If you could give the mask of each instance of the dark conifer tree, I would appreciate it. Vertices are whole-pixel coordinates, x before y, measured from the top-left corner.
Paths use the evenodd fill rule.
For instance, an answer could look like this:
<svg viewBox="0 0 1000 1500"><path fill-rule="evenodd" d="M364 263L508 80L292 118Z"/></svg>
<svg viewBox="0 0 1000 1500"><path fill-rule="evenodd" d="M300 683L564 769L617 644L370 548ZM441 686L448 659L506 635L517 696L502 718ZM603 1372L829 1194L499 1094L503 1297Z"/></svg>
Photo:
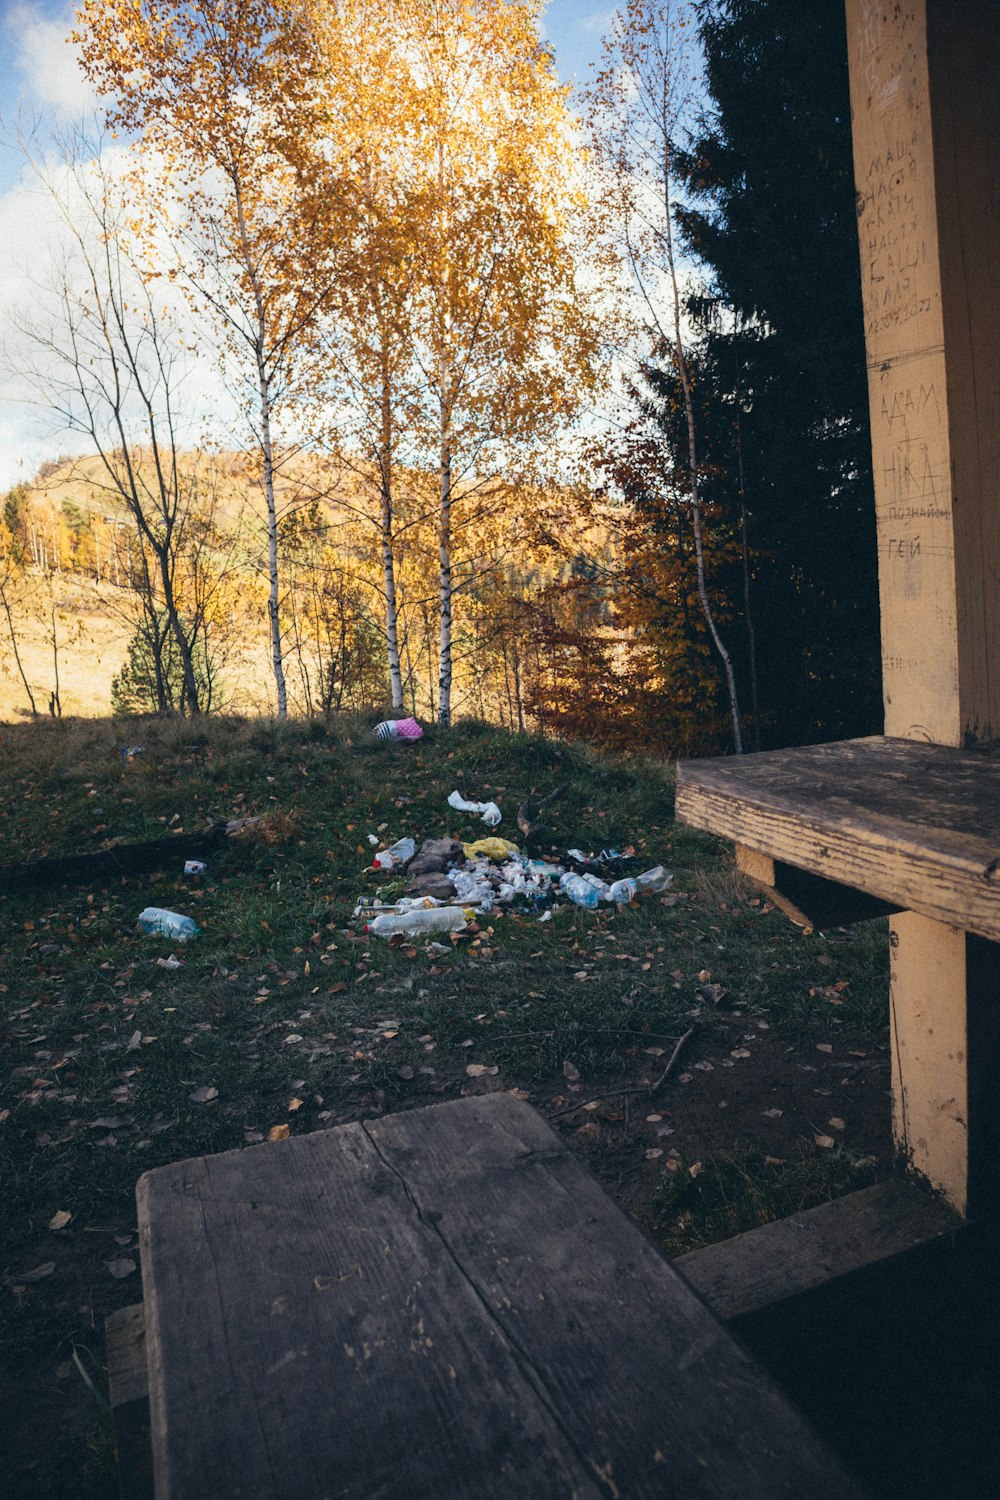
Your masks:
<svg viewBox="0 0 1000 1500"><path fill-rule="evenodd" d="M760 742L766 747L877 732L881 727L876 541L850 128L846 28L842 0L700 0L698 7L711 103L682 163L693 205L679 215L687 241L708 272L708 292L691 300L690 311L700 335L696 356L705 493L739 527L745 501L751 618L754 629ZM650 385L669 425L671 374L665 369ZM750 649L745 634L740 695L749 707ZM740 581L733 579L729 597L739 597Z"/></svg>

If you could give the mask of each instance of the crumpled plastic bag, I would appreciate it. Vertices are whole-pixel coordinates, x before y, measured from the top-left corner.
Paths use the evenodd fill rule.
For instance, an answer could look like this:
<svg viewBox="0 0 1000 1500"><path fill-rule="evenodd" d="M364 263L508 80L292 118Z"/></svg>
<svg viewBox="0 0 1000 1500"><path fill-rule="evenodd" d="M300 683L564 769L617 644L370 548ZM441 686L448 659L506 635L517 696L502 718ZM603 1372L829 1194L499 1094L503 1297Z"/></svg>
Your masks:
<svg viewBox="0 0 1000 1500"><path fill-rule="evenodd" d="M499 806L494 802L476 802L464 799L456 789L448 797L448 804L455 810L481 813L482 821L492 828L498 825L503 818Z"/></svg>
<svg viewBox="0 0 1000 1500"><path fill-rule="evenodd" d="M517 845L500 837L494 836L481 839L469 844L463 844L463 849L467 859L475 860L483 857L493 860L505 861L512 855L518 855L520 852Z"/></svg>

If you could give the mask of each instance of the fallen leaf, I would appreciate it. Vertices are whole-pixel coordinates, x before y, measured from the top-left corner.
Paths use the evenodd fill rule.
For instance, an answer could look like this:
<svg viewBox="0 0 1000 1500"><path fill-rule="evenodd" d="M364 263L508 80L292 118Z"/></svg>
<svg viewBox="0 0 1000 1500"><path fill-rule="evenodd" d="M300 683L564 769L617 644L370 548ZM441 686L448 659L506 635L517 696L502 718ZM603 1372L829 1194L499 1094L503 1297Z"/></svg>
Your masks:
<svg viewBox="0 0 1000 1500"><path fill-rule="evenodd" d="M295 1096L290 1100L287 1107L289 1112L295 1112L302 1107L304 1101L299 1097Z"/></svg>
<svg viewBox="0 0 1000 1500"><path fill-rule="evenodd" d="M583 970L574 972L573 976L575 980L583 982L587 981L590 977L587 971Z"/></svg>
<svg viewBox="0 0 1000 1500"><path fill-rule="evenodd" d="M846 1124L845 1120L839 1117L833 1117L829 1119L828 1124L834 1129L841 1131L846 1128Z"/></svg>
<svg viewBox="0 0 1000 1500"><path fill-rule="evenodd" d="M645 1117L647 1122L652 1123L657 1123L661 1122L663 1118L662 1114L652 1113Z"/></svg>
<svg viewBox="0 0 1000 1500"><path fill-rule="evenodd" d="M285 1037L284 1040L285 1044L296 1044L302 1042L304 1038L301 1034L293 1033Z"/></svg>
<svg viewBox="0 0 1000 1500"><path fill-rule="evenodd" d="M704 1169L703 1163L701 1161L693 1163L689 1169L689 1174L692 1178L696 1178Z"/></svg>
<svg viewBox="0 0 1000 1500"><path fill-rule="evenodd" d="M383 1038L390 1040L396 1038L398 1035L398 1031L394 1030L387 1030L382 1032Z"/></svg>
<svg viewBox="0 0 1000 1500"><path fill-rule="evenodd" d="M49 1230L58 1231L64 1229L69 1223L73 1216L71 1212L64 1210L59 1210L53 1216L48 1225Z"/></svg>
<svg viewBox="0 0 1000 1500"><path fill-rule="evenodd" d="M196 1089L188 1096L191 1102L198 1104L208 1104L213 1102L218 1099L219 1095L218 1090L212 1086L203 1086Z"/></svg>
<svg viewBox="0 0 1000 1500"><path fill-rule="evenodd" d="M408 1065L404 1065L397 1070L397 1075L405 1081L411 1080L414 1076L414 1069Z"/></svg>
<svg viewBox="0 0 1000 1500"><path fill-rule="evenodd" d="M776 1166L784 1165L784 1159L768 1155L767 1154L764 1158L765 1163L769 1165Z"/></svg>
<svg viewBox="0 0 1000 1500"><path fill-rule="evenodd" d="M817 1044L817 1050L827 1054L832 1053L833 1049L832 1044L826 1043Z"/></svg>
<svg viewBox="0 0 1000 1500"><path fill-rule="evenodd" d="M123 1279L137 1271L135 1261L130 1258L121 1258L106 1262L107 1268L112 1276L117 1279Z"/></svg>
<svg viewBox="0 0 1000 1500"><path fill-rule="evenodd" d="M726 993L723 987L719 984L706 983L699 986L695 992L696 998L701 999L704 1003L716 1006L720 1004Z"/></svg>
<svg viewBox="0 0 1000 1500"><path fill-rule="evenodd" d="M769 1118L781 1118L784 1112L778 1108L771 1108L761 1111L763 1115Z"/></svg>
<svg viewBox="0 0 1000 1500"><path fill-rule="evenodd" d="M702 985L706 984L711 981L711 971L705 970L703 969L697 973L695 977L699 984Z"/></svg>
<svg viewBox="0 0 1000 1500"><path fill-rule="evenodd" d="M565 1060L562 1066L562 1072L564 1077L571 1082L579 1081L581 1074L577 1067L571 1061Z"/></svg>
<svg viewBox="0 0 1000 1500"><path fill-rule="evenodd" d="M731 1050L730 1056L734 1058L743 1059L753 1056L750 1050L744 1047Z"/></svg>
<svg viewBox="0 0 1000 1500"><path fill-rule="evenodd" d="M17 1280L23 1283L31 1283L39 1281L45 1278L53 1273L56 1267L56 1262L47 1262L36 1267L31 1270L20 1275Z"/></svg>
<svg viewBox="0 0 1000 1500"><path fill-rule="evenodd" d="M497 1065L491 1066L480 1064L468 1064L465 1070L466 1074L471 1077L480 1077L485 1075L494 1076L500 1071Z"/></svg>
<svg viewBox="0 0 1000 1500"><path fill-rule="evenodd" d="M834 1147L836 1143L833 1137L824 1134L814 1133L814 1140L817 1146L824 1149L829 1149Z"/></svg>
<svg viewBox="0 0 1000 1500"><path fill-rule="evenodd" d="M330 994L336 994L345 992L348 988L348 985L346 981L340 981L328 988L327 993Z"/></svg>
<svg viewBox="0 0 1000 1500"><path fill-rule="evenodd" d="M289 1124L285 1123L272 1126L267 1134L267 1141L278 1141L286 1139L290 1136L290 1129Z"/></svg>
<svg viewBox="0 0 1000 1500"><path fill-rule="evenodd" d="M657 1159L663 1156L663 1152L661 1148L648 1148L645 1152L645 1159L650 1160Z"/></svg>

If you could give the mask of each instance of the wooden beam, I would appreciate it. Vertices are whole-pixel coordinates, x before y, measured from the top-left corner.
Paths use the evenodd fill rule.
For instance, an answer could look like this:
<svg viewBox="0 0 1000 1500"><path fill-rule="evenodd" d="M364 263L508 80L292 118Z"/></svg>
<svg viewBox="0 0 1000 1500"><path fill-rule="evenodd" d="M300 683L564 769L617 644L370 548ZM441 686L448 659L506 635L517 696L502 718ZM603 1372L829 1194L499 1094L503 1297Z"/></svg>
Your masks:
<svg viewBox="0 0 1000 1500"><path fill-rule="evenodd" d="M113 1312L105 1321L105 1340L110 1402L114 1429L120 1500L153 1500L154 1493L150 1430L144 1311L143 1304L139 1303Z"/></svg>
<svg viewBox="0 0 1000 1500"><path fill-rule="evenodd" d="M806 935L821 930L844 926L897 912L901 908L842 884L775 860L738 843L735 847L736 868L751 882Z"/></svg>
<svg viewBox="0 0 1000 1500"><path fill-rule="evenodd" d="M892 1259L960 1230L963 1220L940 1199L913 1184L891 1181L867 1188L678 1258L673 1264L720 1318L730 1320L768 1309L855 1272Z"/></svg>
<svg viewBox="0 0 1000 1500"><path fill-rule="evenodd" d="M1000 740L1000 506L996 501L1000 460L1000 174L1000 12L994 0L847 0L854 154L878 532L886 732L955 747ZM891 925L895 1131L899 1151L964 1213L991 1181L974 1165L984 1152L976 1130L995 1134L987 1116L971 1108L1000 1070L1000 1050L989 1010L997 1008L996 965L952 924L995 941L1000 935L979 914L974 885L951 910L919 900ZM982 889L997 879L998 865L983 871Z"/></svg>

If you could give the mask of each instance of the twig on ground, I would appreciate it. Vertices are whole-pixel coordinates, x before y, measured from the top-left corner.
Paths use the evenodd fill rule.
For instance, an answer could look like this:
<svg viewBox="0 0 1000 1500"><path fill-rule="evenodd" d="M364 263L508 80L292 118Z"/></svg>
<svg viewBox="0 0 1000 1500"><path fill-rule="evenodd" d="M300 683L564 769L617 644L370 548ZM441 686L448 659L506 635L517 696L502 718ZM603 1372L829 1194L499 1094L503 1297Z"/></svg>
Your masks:
<svg viewBox="0 0 1000 1500"><path fill-rule="evenodd" d="M683 1049L700 1028L701 1022L696 1022L677 1042L669 1060L661 1075L650 1085L628 1088L617 1088L600 1093L547 1116L550 1121L585 1108L588 1104L597 1102L602 1099L640 1094L655 1094L669 1078L678 1061Z"/></svg>

